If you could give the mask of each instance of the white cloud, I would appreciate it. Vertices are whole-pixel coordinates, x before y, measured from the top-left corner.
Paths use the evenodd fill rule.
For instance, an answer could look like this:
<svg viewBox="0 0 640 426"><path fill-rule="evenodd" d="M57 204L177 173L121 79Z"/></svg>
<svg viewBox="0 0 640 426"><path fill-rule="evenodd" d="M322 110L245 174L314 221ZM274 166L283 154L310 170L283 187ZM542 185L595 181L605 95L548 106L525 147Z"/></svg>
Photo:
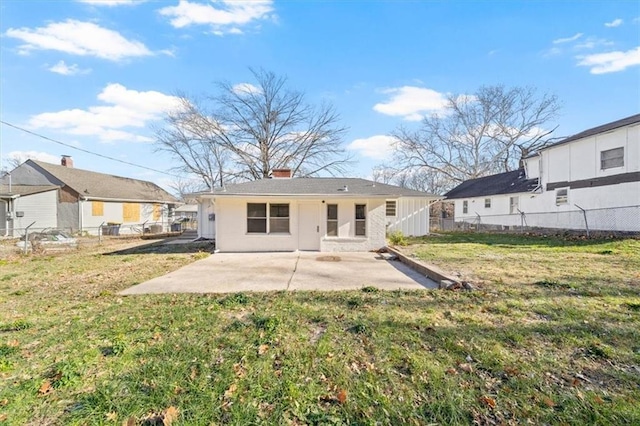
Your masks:
<svg viewBox="0 0 640 426"><path fill-rule="evenodd" d="M560 38L552 41L553 44L559 44L571 42L576 40L583 36L583 33L576 33L576 34L570 37L564 38Z"/></svg>
<svg viewBox="0 0 640 426"><path fill-rule="evenodd" d="M236 94L249 94L260 93L261 89L249 83L240 83L233 86L232 89Z"/></svg>
<svg viewBox="0 0 640 426"><path fill-rule="evenodd" d="M21 164L27 160L30 159L57 164L60 160L60 156L50 154L45 152L33 151L12 151L7 154L7 158L13 163L17 162Z"/></svg>
<svg viewBox="0 0 640 426"><path fill-rule="evenodd" d="M99 6L108 6L129 5L138 4L143 2L147 0L75 0L81 3L85 3L94 5Z"/></svg>
<svg viewBox="0 0 640 426"><path fill-rule="evenodd" d="M92 56L113 61L118 61L132 57L146 56L154 54L141 42L127 39L118 32L104 28L92 22L84 22L70 19L64 22L51 23L45 27L41 27L32 29L23 27L18 29L11 28L6 31L6 36L22 40L25 43L19 46L19 53L26 54L35 50L53 50L81 56Z"/></svg>
<svg viewBox="0 0 640 426"><path fill-rule="evenodd" d="M271 14L273 10L273 0L240 1L236 0L211 0L210 4L197 3L186 0L180 0L177 6L168 6L159 10L160 14L169 18L172 26L176 28L182 28L193 25L207 25L212 27L214 35L222 35L226 33L241 34L242 30L238 26L247 25L254 21L265 19L274 18Z"/></svg>
<svg viewBox="0 0 640 426"><path fill-rule="evenodd" d="M621 51L616 51L589 55L578 57L578 66L583 66L590 67L590 73L595 74L602 74L622 71L629 67L640 65L640 46L625 52Z"/></svg>
<svg viewBox="0 0 640 426"><path fill-rule="evenodd" d="M389 158L393 151L393 146L396 141L394 137L386 135L375 135L368 138L357 139L351 142L347 147L347 149L357 151L363 156L366 157L379 160L383 160Z"/></svg>
<svg viewBox="0 0 640 426"><path fill-rule="evenodd" d="M96 98L107 105L92 106L85 110L81 109L71 109L54 112L41 113L30 118L29 125L33 128L43 128L56 129L69 134L97 137L101 142L127 141L132 142L149 142L153 140L122 129L133 128L144 128L148 122L159 119L163 113L179 106L178 98L155 91L141 92L129 89L119 84L108 84Z"/></svg>
<svg viewBox="0 0 640 426"><path fill-rule="evenodd" d="M383 114L393 116L402 116L405 120L414 121L418 121L422 119L426 113L442 111L446 106L447 102L446 95L431 89L412 86L403 86L403 87L387 89L382 92L391 95L390 99L386 102L376 104L373 108L376 111Z"/></svg>
<svg viewBox="0 0 640 426"><path fill-rule="evenodd" d="M603 47L610 46L614 45L614 42L608 40L595 37L588 37L579 43L576 43L573 47L577 50L586 50L593 49L599 47Z"/></svg>
<svg viewBox="0 0 640 426"><path fill-rule="evenodd" d="M619 18L617 18L610 22L605 23L604 26L607 27L611 28L613 27L617 27L623 24L623 20Z"/></svg>
<svg viewBox="0 0 640 426"><path fill-rule="evenodd" d="M62 60L61 60L47 70L59 74L68 76L80 74L86 74L90 72L90 69L80 69L77 64L68 65Z"/></svg>

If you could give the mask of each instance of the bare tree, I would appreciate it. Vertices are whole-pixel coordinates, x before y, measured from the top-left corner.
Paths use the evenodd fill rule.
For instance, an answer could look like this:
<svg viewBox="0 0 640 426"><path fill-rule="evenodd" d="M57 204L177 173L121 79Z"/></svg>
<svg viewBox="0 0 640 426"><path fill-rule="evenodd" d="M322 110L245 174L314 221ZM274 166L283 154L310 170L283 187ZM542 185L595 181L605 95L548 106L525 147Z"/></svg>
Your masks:
<svg viewBox="0 0 640 426"><path fill-rule="evenodd" d="M308 176L323 173L334 175L344 173L350 160L341 143L346 129L339 124L339 116L330 104L312 106L305 102L304 94L286 87L287 79L263 70L252 70L256 85L250 84L233 85L227 82L218 83L218 93L206 99L211 106L211 111L205 111L201 104L182 96L182 109L167 115L165 126L156 132L158 149L170 152L179 163L182 170L202 178L207 186L222 185L231 179L254 180L269 177L274 169L290 168L294 176Z"/></svg>
<svg viewBox="0 0 640 426"><path fill-rule="evenodd" d="M401 127L392 133L397 140L395 160L399 169L419 174L434 172L440 176L440 187L447 189L465 180L519 168L521 159L544 146L548 141L547 137L556 129L547 130L546 126L557 116L560 106L556 96L547 94L538 95L535 89L527 87L482 86L474 95L450 95L444 113L424 118L418 131Z"/></svg>

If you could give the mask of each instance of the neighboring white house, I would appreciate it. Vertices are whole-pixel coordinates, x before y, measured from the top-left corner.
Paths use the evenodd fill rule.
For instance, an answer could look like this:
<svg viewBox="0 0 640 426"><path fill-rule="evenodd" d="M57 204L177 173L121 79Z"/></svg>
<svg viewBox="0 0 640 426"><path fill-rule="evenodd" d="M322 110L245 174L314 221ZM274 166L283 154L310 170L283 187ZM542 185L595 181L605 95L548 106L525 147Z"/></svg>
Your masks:
<svg viewBox="0 0 640 426"><path fill-rule="evenodd" d="M424 235L428 233L429 215L429 202L439 197L434 195L356 178L289 178L289 170L273 170L275 178L230 185L223 189L194 194L198 200L199 236L203 238L215 238L217 250L226 252L294 251L298 250L321 251L367 251L386 246L386 231L400 230L406 235Z"/></svg>
<svg viewBox="0 0 640 426"><path fill-rule="evenodd" d="M640 114L587 130L544 148L524 159L524 169L466 181L444 195L455 202L455 221L460 222L518 226L523 225L548 228L573 229L585 229L585 215L590 229L595 230L640 232Z"/></svg>
<svg viewBox="0 0 640 426"><path fill-rule="evenodd" d="M79 231L97 234L101 225L110 223L114 226L105 229L111 230L118 227L121 233L132 232L153 225L161 229L168 229L171 212L177 203L176 199L154 183L74 168L72 159L64 155L60 166L34 160L28 160L10 172L0 183L0 235L21 235L25 227L34 222L33 230L56 228L74 232Z"/></svg>

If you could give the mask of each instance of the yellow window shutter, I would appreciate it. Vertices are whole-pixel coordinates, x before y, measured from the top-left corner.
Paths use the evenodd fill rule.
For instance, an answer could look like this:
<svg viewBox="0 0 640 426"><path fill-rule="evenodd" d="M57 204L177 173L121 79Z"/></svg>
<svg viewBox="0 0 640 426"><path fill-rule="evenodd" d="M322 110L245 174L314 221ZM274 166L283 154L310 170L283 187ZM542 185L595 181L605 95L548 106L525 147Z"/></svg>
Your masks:
<svg viewBox="0 0 640 426"><path fill-rule="evenodd" d="M136 223L140 222L140 204L136 203L123 203L123 222L132 222Z"/></svg>
<svg viewBox="0 0 640 426"><path fill-rule="evenodd" d="M156 221L160 220L161 216L161 205L159 204L154 204L153 207L153 220Z"/></svg>
<svg viewBox="0 0 640 426"><path fill-rule="evenodd" d="M104 202L100 201L92 201L92 216L104 216Z"/></svg>

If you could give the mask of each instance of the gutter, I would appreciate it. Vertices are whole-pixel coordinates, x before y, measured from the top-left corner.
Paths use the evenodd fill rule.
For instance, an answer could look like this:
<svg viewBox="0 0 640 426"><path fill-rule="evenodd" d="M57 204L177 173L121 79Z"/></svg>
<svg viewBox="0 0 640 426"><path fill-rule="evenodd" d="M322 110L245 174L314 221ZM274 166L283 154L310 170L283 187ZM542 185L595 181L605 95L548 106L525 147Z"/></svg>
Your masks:
<svg viewBox="0 0 640 426"><path fill-rule="evenodd" d="M85 201L96 201L119 202L125 202L146 203L169 204L184 204L177 201L158 200L128 199L119 199L100 197L82 196L82 194L79 198Z"/></svg>

